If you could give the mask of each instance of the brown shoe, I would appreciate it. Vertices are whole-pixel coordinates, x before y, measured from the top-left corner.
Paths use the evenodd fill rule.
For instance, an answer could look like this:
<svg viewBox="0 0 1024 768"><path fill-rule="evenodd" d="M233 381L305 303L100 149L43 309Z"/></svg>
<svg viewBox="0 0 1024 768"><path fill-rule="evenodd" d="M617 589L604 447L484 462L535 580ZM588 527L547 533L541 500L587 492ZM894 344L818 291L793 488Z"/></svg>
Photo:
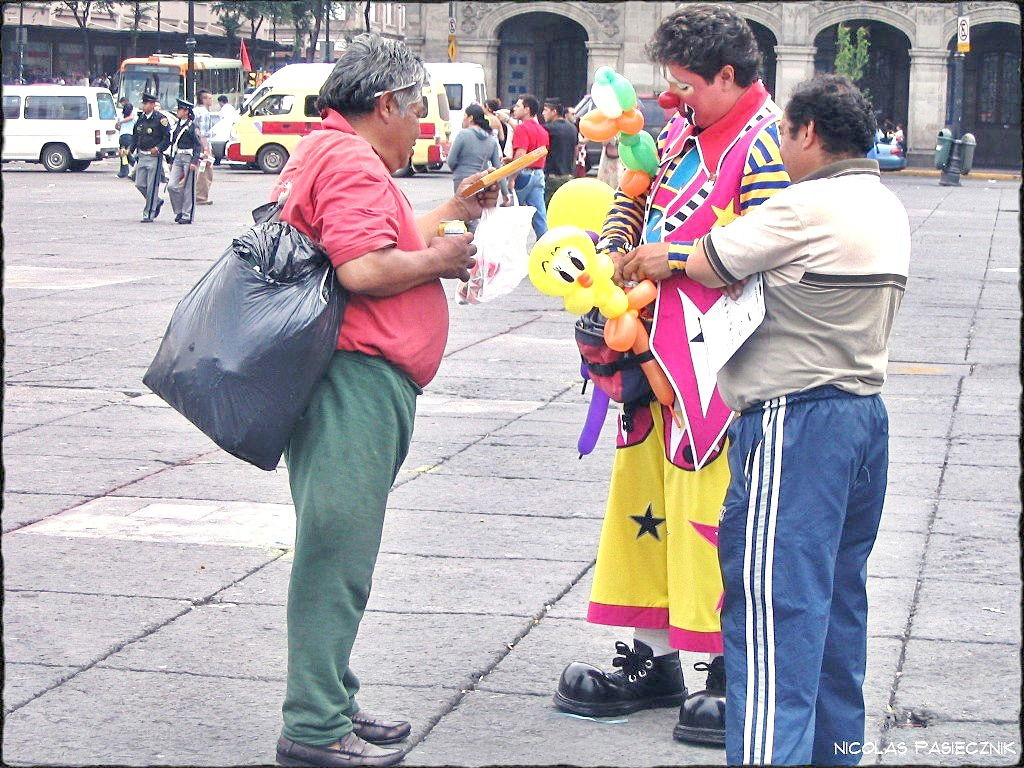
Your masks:
<svg viewBox="0 0 1024 768"><path fill-rule="evenodd" d="M402 741L408 737L411 731L411 724L405 721L395 720L386 720L374 716L361 709L351 717L355 733L362 739L373 744L380 745L393 744Z"/></svg>
<svg viewBox="0 0 1024 768"><path fill-rule="evenodd" d="M382 767L395 765L403 759L405 753L401 750L389 750L381 749L363 740L352 731L332 746L312 746L299 743L282 736L277 743L276 755L277 763L282 766L322 766L328 768L347 768L359 766L375 766Z"/></svg>

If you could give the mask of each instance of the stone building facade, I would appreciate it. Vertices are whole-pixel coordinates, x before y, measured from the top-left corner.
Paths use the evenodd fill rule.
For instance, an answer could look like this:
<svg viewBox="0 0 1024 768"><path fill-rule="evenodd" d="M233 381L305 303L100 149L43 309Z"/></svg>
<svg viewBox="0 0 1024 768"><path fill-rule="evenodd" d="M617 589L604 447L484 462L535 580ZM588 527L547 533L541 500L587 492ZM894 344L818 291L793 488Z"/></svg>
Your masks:
<svg viewBox="0 0 1024 768"><path fill-rule="evenodd" d="M869 27L872 57L861 85L869 91L879 116L904 126L911 164L930 165L938 130L949 123L951 79L957 4L917 2L814 2L764 2L728 3L751 23L763 53L765 83L783 105L798 82L833 67L837 24ZM606 64L625 74L641 92L655 93L663 88L657 68L644 55L644 46L660 19L681 4L670 2L454 2L459 60L480 63L486 71L488 92L507 103L524 91L573 102L585 93L597 68ZM964 7L971 23L972 51L965 57L964 130L973 132L978 139L977 164L992 167L1021 167L1020 124L1020 10L1010 2L966 2ZM447 61L449 3L406 3L406 41L428 61Z"/></svg>

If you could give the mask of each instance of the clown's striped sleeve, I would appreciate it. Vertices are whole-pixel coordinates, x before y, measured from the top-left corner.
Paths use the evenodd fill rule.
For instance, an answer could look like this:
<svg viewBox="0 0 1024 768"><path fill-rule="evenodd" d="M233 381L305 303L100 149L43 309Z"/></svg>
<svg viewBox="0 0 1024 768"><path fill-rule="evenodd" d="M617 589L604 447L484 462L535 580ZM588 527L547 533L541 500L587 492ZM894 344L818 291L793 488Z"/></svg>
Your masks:
<svg viewBox="0 0 1024 768"><path fill-rule="evenodd" d="M608 253L615 252L626 253L639 245L646 207L648 193L634 199L617 189L602 230L598 248L599 252ZM676 119L682 119L678 114L668 121L656 140L659 159L663 153L670 127Z"/></svg>
<svg viewBox="0 0 1024 768"><path fill-rule="evenodd" d="M739 198L741 215L749 208L762 203L781 189L789 186L790 180L782 162L779 145L778 123L772 123L761 131L751 146L744 169L744 174L742 178Z"/></svg>

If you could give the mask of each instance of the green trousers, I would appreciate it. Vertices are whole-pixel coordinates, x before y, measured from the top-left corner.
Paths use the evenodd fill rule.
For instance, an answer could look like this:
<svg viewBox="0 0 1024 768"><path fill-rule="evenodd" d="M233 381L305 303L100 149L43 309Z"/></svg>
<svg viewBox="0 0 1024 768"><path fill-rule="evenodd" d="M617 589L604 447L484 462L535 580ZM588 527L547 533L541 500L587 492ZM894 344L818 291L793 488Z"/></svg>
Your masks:
<svg viewBox="0 0 1024 768"><path fill-rule="evenodd" d="M355 699L360 683L349 667L350 654L370 591L389 491L406 456L412 436L416 397L422 390L384 359L338 350L293 435L285 453L297 523L295 548L287 604L288 665L286 694L283 709L283 736L306 745L323 746L342 738L353 729L350 718L358 709Z"/></svg>

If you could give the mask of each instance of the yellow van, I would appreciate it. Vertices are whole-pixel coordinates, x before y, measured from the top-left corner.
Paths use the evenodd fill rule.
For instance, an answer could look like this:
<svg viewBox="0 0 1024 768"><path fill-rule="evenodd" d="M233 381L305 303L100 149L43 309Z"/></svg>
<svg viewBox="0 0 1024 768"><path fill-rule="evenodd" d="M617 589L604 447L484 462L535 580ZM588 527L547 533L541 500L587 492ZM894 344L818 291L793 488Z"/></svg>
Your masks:
<svg viewBox="0 0 1024 768"><path fill-rule="evenodd" d="M235 124L226 151L227 161L243 163L269 174L279 174L299 141L305 136L322 127L321 115L316 106L320 84L313 83L298 87L276 87L249 103ZM443 84L432 82L422 89L427 113L420 121L420 137L416 142L410 168L420 171L440 169L445 161L450 144L451 129L448 120L448 103Z"/></svg>

